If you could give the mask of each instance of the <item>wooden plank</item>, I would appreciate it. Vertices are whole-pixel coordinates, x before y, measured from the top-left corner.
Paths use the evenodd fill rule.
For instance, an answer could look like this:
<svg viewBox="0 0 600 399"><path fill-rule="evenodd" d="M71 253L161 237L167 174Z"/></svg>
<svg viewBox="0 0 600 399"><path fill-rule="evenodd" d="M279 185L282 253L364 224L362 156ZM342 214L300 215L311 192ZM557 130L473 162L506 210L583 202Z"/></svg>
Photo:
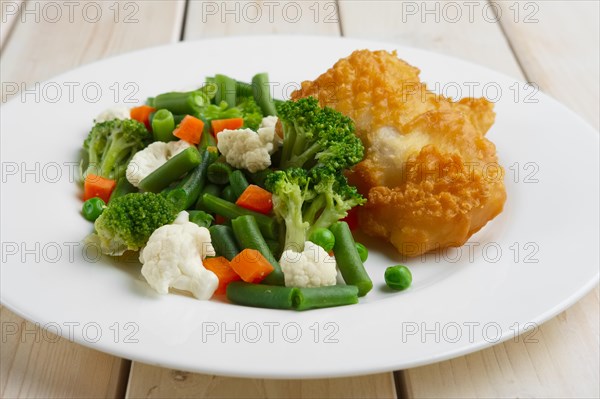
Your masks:
<svg viewBox="0 0 600 399"><path fill-rule="evenodd" d="M392 373L388 373L350 378L302 380L272 380L231 378L189 373L173 370L169 370L134 362L130 375L130 381L128 385L127 398L211 398L366 398L396 398L394 383Z"/></svg>
<svg viewBox="0 0 600 399"><path fill-rule="evenodd" d="M341 0L340 9L343 33L356 37L366 37L396 42L400 44L424 48L464 58L521 79L526 78L519 66L524 67L528 79L584 115L597 126L598 108L598 2L584 2L585 6L565 6L566 2L515 2L503 3L500 13L488 7L489 14L483 14L485 2L470 6L459 2L450 2L461 6L462 18L456 21L449 7L444 15L444 2L358 2ZM433 365L407 370L398 374L404 396L413 398L456 397L599 397L598 288L568 310L539 327L539 331L532 338L537 342L510 341L480 352ZM539 24L516 24L507 8L516 4L521 7L532 3L539 6ZM567 21L575 21L569 29L556 29ZM501 28L506 30L510 43L506 39ZM474 10L470 20L468 6ZM516 50L519 60L515 59L512 49ZM495 15L501 23L492 22ZM535 10L521 8L521 12Z"/></svg>
<svg viewBox="0 0 600 399"><path fill-rule="evenodd" d="M189 3L185 29L185 40L218 36L272 34L272 33L299 34L340 35L336 2L332 0L298 1L287 0L274 2L261 0L255 1L194 1Z"/></svg>
<svg viewBox="0 0 600 399"><path fill-rule="evenodd" d="M22 319L4 307L0 307L0 322L2 326L2 339L0 355L0 397L4 398L91 397L118 397L123 395L130 362L93 350L84 348L65 339L60 338L51 332L41 330L39 327Z"/></svg>
<svg viewBox="0 0 600 399"><path fill-rule="evenodd" d="M346 36L374 39L389 42L393 42L401 45L426 49L464 59L497 70L514 77L521 77L519 66L513 57L508 43L504 37L498 24L491 22L493 17L493 9L489 9L486 1L454 2L428 1L430 2L376 0L366 1L340 0L339 5L342 30Z"/></svg>
<svg viewBox="0 0 600 399"><path fill-rule="evenodd" d="M25 82L42 81L77 66L110 56L147 47L178 41L180 35L183 17L184 0L162 0L147 2L134 2L125 0L81 3L77 2L71 12L64 2L52 2L46 3L35 0L29 0L21 11L21 18L16 22L9 42L5 44L2 53L2 82ZM58 5L61 13L58 19L52 8L46 5L51 3Z"/></svg>
<svg viewBox="0 0 600 399"><path fill-rule="evenodd" d="M11 36L2 50L2 81L31 84L45 79L86 62L138 48L176 41L182 28L184 2L178 1L127 2L91 2L102 7L102 17L96 21L90 5L85 18L81 12L84 5L78 2L79 8L74 9L72 22L68 21L69 9L61 9L62 18L55 20L56 14L49 14L51 10L43 11L44 2L28 1L28 14L15 22ZM119 397L124 395L130 362L77 345L38 328L2 307L0 311L0 320L2 327L2 338L0 356L0 397L6 398L33 397ZM116 23L114 12L117 8L120 12ZM53 2L60 7L66 7L63 2Z"/></svg>
<svg viewBox="0 0 600 399"><path fill-rule="evenodd" d="M600 25L599 21L600 9L600 1L554 1L552 2L527 2L523 3L499 2L504 16L501 20L504 30L529 80L537 83L542 89L580 114L590 123L598 129L600 125L600 116L598 102L600 87ZM568 28L558 28L567 24Z"/></svg>
<svg viewBox="0 0 600 399"><path fill-rule="evenodd" d="M249 398L267 397L271 398L335 398L340 397L359 398L396 398L396 393L392 373L386 373L365 377L316 380L257 380L221 377L175 371L133 362L127 394L127 398L149 397L181 397L228 398L232 397ZM189 3L186 22L185 35L186 40L216 36L277 33L339 35L339 25L334 1L304 2L296 2L290 1L276 2L269 18L268 2L228 2L194 1ZM259 5L263 17L255 21L257 13L251 14L250 3ZM300 6L300 13L294 14L295 6Z"/></svg>
<svg viewBox="0 0 600 399"><path fill-rule="evenodd" d="M599 321L599 289L595 290L571 308L545 323L530 335L526 334L492 348L448 361L404 371L402 377L407 398L470 398L529 397L599 397L598 376L600 372L598 347Z"/></svg>

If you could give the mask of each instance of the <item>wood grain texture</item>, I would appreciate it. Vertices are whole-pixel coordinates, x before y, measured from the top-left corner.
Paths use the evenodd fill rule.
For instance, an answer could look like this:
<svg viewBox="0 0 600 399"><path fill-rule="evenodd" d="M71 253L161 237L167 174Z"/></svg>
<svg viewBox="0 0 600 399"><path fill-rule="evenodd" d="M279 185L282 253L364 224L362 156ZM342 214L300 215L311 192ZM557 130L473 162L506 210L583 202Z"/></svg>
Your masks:
<svg viewBox="0 0 600 399"><path fill-rule="evenodd" d="M124 392L129 362L94 350L88 349L41 329L37 326L24 320L5 308L0 306L0 322L2 326L2 339L0 355L0 398L48 398L53 397L68 398L108 398L121 396Z"/></svg>
<svg viewBox="0 0 600 399"><path fill-rule="evenodd" d="M290 0L278 1L206 1L194 0L189 3L185 29L185 40L220 36L241 35L278 34L299 34L340 35L339 22L336 4L335 0L294 1Z"/></svg>
<svg viewBox="0 0 600 399"><path fill-rule="evenodd" d="M134 363L131 370L126 398L277 398L367 398L371 399L384 398L396 398L392 373L388 373L350 378L303 380L273 380L230 378L190 373L173 370L168 370L138 363Z"/></svg>
<svg viewBox="0 0 600 399"><path fill-rule="evenodd" d="M340 9L343 32L350 36L385 40L428 49L466 59L489 67L519 79L527 78L539 84L541 89L562 100L593 122L598 116L598 2L586 2L585 7L565 2L538 2L540 24L517 24L507 8L516 2L498 3L502 5L501 12L488 7L489 14L483 14L486 1L473 6L473 18L469 19L469 9L458 1L463 17L454 22L456 14L450 14L450 8L444 13L444 2L371 2L340 0ZM541 326L533 338L538 342L524 342L524 335L518 342L510 341L480 352L433 365L402 371L398 376L402 383L404 396L415 398L537 397L599 397L599 371L598 316L599 312L598 287L577 304ZM525 3L519 3L521 20L536 8L525 9ZM572 21L573 29L556 29L566 20ZM583 19L582 26L576 26L579 20ZM505 29L510 41L502 34Z"/></svg>
<svg viewBox="0 0 600 399"><path fill-rule="evenodd" d="M115 5L115 1L94 3L102 6L102 17L96 22L86 21L81 14L73 13L73 23L69 21L68 10L64 9L63 18L54 22L44 17L41 9L36 23L35 7L42 7L44 3L31 1L26 4L32 12L27 18L16 21L11 35L2 52L2 82L30 83L43 80L81 64L122 52L178 40L183 20L183 3L179 1L160 1L136 2L139 8L126 8L127 1L117 3L120 8L119 23L114 22L115 16L108 7ZM2 330L0 373L0 394L1 398L64 397L82 398L87 397L116 397L124 395L126 379L130 362L86 348L55 336L34 326L2 307L0 311ZM126 16L139 22L125 23ZM93 20L92 8L88 19Z"/></svg>
<svg viewBox="0 0 600 399"><path fill-rule="evenodd" d="M581 115L593 126L598 129L600 125L600 116L598 100L600 96L600 31L600 1L539 1L522 3L500 2L503 17L501 22L505 32L529 80L536 83L545 91Z"/></svg>
<svg viewBox="0 0 600 399"><path fill-rule="evenodd" d="M534 332L520 336L492 348L444 362L404 371L402 375L406 396L412 398L505 398L516 397L561 398L573 397L582 398L596 398L600 395L598 377L600 372L598 347L599 325L599 290L597 288L575 305L542 325Z"/></svg>
<svg viewBox="0 0 600 399"><path fill-rule="evenodd" d="M470 6L465 6L463 2L450 2L432 1L426 2L377 0L371 1L339 0L339 6L343 32L345 36L373 39L395 43L406 46L426 49L464 59L497 70L514 77L521 77L521 72L498 23L489 22L494 11L487 9L487 1L477 1L465 2Z"/></svg>
<svg viewBox="0 0 600 399"><path fill-rule="evenodd" d="M177 41L180 36L183 18L184 2L179 0L128 1L124 0L101 2L76 3L81 5L73 9L71 23L68 7L61 8L61 16L58 20L49 10L44 8L45 3L35 0L29 0L25 5L23 11L28 10L15 24L9 42L5 44L2 53L2 81L25 82L41 81L73 68L105 57L143 48Z"/></svg>

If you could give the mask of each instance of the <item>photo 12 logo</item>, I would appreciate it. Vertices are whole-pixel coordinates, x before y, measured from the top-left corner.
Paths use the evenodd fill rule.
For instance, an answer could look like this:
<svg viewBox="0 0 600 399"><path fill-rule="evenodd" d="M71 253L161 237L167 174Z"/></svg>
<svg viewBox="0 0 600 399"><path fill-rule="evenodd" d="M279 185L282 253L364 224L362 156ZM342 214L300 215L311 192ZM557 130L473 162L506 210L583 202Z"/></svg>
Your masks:
<svg viewBox="0 0 600 399"><path fill-rule="evenodd" d="M95 321L77 322L73 321L55 322L50 322L43 324L37 323L4 321L1 324L2 345L12 340L18 340L22 343L39 342L57 343L62 337L72 342L76 341L82 341L92 344L99 342L103 337L108 338L115 343L139 343L138 335L139 331L139 325L134 322L115 322L104 325Z"/></svg>
<svg viewBox="0 0 600 399"><path fill-rule="evenodd" d="M441 23L441 22L453 24L461 22L475 23L479 21L483 21L487 23L498 23L504 18L508 19L515 23L539 23L538 17L540 9L538 2L528 1L501 2L489 1L403 1L401 7L401 19L402 23L417 21L421 23Z"/></svg>
<svg viewBox="0 0 600 399"><path fill-rule="evenodd" d="M9 18L13 18L18 16L21 23L73 23L78 22L97 23L103 20L109 20L115 23L125 23L130 24L139 22L138 16L140 9L140 3L132 1L123 2L119 1L8 1L2 0L0 3L2 14L2 23L7 23Z"/></svg>
<svg viewBox="0 0 600 399"><path fill-rule="evenodd" d="M512 338L513 342L536 343L539 341L535 337L539 330L539 326L535 323L531 322L521 323L516 322L505 329L498 323L493 321L481 322L471 322L469 321L460 323L456 322L448 322L444 323L438 322L433 323L421 322L403 322L401 326L401 332L400 337L402 343L455 343L464 342L473 343L477 342L481 339L488 343L494 344L499 342L508 332Z"/></svg>
<svg viewBox="0 0 600 399"><path fill-rule="evenodd" d="M213 22L223 24L229 22L241 23L242 22L255 24L256 23L289 23L296 24L303 20L310 21L314 23L329 23L336 24L339 22L337 9L337 5L335 1L309 1L304 0L300 1L206 1L201 1L201 14L203 23Z"/></svg>
<svg viewBox="0 0 600 399"><path fill-rule="evenodd" d="M262 323L254 322L203 322L201 328L201 338L203 343L248 343L252 344L261 343L276 343L280 342L290 344L294 344L300 342L312 342L316 344L326 344L339 343L340 339L339 335L340 329L338 324L334 322L314 322L308 325L304 325L297 322L282 322L271 321Z"/></svg>
<svg viewBox="0 0 600 399"><path fill-rule="evenodd" d="M34 103L38 104L42 103L53 104L63 101L70 103L82 102L94 104L99 102L108 96L113 104L135 104L139 103L141 99L137 96L139 92L139 86L135 81L102 83L91 81L59 81L35 82L28 85L26 82L18 82L2 81L2 102L14 99L23 103Z"/></svg>

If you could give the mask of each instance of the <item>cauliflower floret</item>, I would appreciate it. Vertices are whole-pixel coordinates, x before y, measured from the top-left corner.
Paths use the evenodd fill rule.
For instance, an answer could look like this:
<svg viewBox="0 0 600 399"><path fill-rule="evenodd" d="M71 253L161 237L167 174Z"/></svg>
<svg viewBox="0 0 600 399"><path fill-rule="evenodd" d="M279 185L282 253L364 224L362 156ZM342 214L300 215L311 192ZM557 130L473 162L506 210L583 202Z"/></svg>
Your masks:
<svg viewBox="0 0 600 399"><path fill-rule="evenodd" d="M115 119L119 119L123 120L126 119L130 119L130 110L126 107L112 107L107 109L98 115L95 119L95 123L99 123L104 122Z"/></svg>
<svg viewBox="0 0 600 399"><path fill-rule="evenodd" d="M126 178L133 186L138 187L140 182L147 176L157 169L171 158L191 146L190 144L182 140L165 143L163 142L155 142L135 154L129 163L126 170Z"/></svg>
<svg viewBox="0 0 600 399"><path fill-rule="evenodd" d="M273 138L269 136L268 131L264 131L262 135L250 129L229 130L227 129L218 134L218 150L225 156L227 163L236 168L243 168L253 173L265 169L271 165L270 152L273 151Z"/></svg>
<svg viewBox="0 0 600 399"><path fill-rule="evenodd" d="M283 143L283 138L276 134L276 126L278 119L276 116L267 116L262 119L261 123L257 132L260 137L261 135L261 140L265 142L270 142L273 144L273 148L270 152L271 154L278 150Z"/></svg>
<svg viewBox="0 0 600 399"><path fill-rule="evenodd" d="M189 222L189 214L183 210L172 224L162 226L153 232L147 244L140 253L140 260L143 265L141 272L151 287L161 294L167 294L170 287L190 292L197 298L203 300L209 299L214 293L218 286L218 278L214 273L204 268L202 260L209 256L215 255L208 229Z"/></svg>
<svg viewBox="0 0 600 399"><path fill-rule="evenodd" d="M313 287L330 286L336 284L337 271L335 258L328 255L326 251L321 247L308 240L305 244L304 251L301 253L291 250L286 250L282 255L280 261L280 265L284 274L285 283L286 287Z"/></svg>

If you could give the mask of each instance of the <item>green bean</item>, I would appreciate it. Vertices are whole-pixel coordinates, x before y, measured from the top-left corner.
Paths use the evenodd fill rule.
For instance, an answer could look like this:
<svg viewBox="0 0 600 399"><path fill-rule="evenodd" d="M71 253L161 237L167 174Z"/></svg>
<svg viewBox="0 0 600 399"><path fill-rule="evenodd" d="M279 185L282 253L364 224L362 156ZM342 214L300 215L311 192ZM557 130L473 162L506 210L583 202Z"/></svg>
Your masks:
<svg viewBox="0 0 600 399"><path fill-rule="evenodd" d="M259 186L263 188L265 188L265 181L268 175L272 173L274 171L268 168L254 173L249 173L249 172L246 174L247 178L254 184ZM272 165L277 165L280 163L272 163ZM279 152L281 151L276 151Z"/></svg>
<svg viewBox="0 0 600 399"><path fill-rule="evenodd" d="M236 81L236 94L237 98L253 97L253 91L251 83Z"/></svg>
<svg viewBox="0 0 600 399"><path fill-rule="evenodd" d="M241 250L235 238L233 230L230 226L222 225L215 225L209 228L212 243L216 253L219 256L223 256L231 261Z"/></svg>
<svg viewBox="0 0 600 399"><path fill-rule="evenodd" d="M217 74L214 78L217 86L217 92L215 98L215 103L218 104L222 102L220 101L225 101L230 107L234 107L236 104L236 81L229 77L221 74Z"/></svg>
<svg viewBox="0 0 600 399"><path fill-rule="evenodd" d="M189 221L201 227L209 228L214 221L214 217L206 212L197 210L188 211L189 215Z"/></svg>
<svg viewBox="0 0 600 399"><path fill-rule="evenodd" d="M256 102L260 107L262 111L263 115L267 116L272 115L276 115L275 107L271 96L269 78L267 73L259 73L253 77L252 82L252 86L254 98Z"/></svg>
<svg viewBox="0 0 600 399"><path fill-rule="evenodd" d="M227 163L221 162L215 162L209 166L208 171L208 178L210 182L223 185L229 183L229 177L233 169Z"/></svg>
<svg viewBox="0 0 600 399"><path fill-rule="evenodd" d="M173 115L174 123L174 124L176 128L187 115ZM149 114L149 119L150 125L152 125L154 118L157 112L154 112ZM179 139L174 136L173 135L173 140L177 140Z"/></svg>
<svg viewBox="0 0 600 399"><path fill-rule="evenodd" d="M174 118L175 126L178 126L183 120L187 115L174 115Z"/></svg>
<svg viewBox="0 0 600 399"><path fill-rule="evenodd" d="M253 284L240 281L233 281L227 287L227 298L232 302L240 305L264 308L279 309L289 310L293 309L301 311L304 310L337 306L353 304L358 303L358 289L353 286L335 286L312 288L304 288L288 287L260 284Z"/></svg>
<svg viewBox="0 0 600 399"><path fill-rule="evenodd" d="M202 159L199 165L188 174L176 187L167 194L167 198L173 202L179 210L183 210L187 209L196 203L205 185L207 172L209 165L216 160L218 154L214 151L209 151L207 148L202 155Z"/></svg>
<svg viewBox="0 0 600 399"><path fill-rule="evenodd" d="M207 193L201 195L201 205L210 212L215 213L229 219L234 219L240 216L249 215L254 217L258 225L263 236L270 239L278 239L278 226L274 219L265 215L243 208L223 199Z"/></svg>
<svg viewBox="0 0 600 399"><path fill-rule="evenodd" d="M161 109L166 109L177 115L195 115L200 111L202 107L210 103L210 100L206 94L199 90L188 92L171 92L158 95L154 100L154 108Z"/></svg>
<svg viewBox="0 0 600 399"><path fill-rule="evenodd" d="M279 259L281 255L281 243L277 240L269 239L265 239L266 242L269 248L269 249L276 259Z"/></svg>
<svg viewBox="0 0 600 399"><path fill-rule="evenodd" d="M118 179L116 186L111 195L109 199L109 203L116 198L123 196L130 193L136 192L139 190L134 186L124 177Z"/></svg>
<svg viewBox="0 0 600 399"><path fill-rule="evenodd" d="M232 188L231 185L226 185L223 189L220 196L223 199L230 202L235 203L237 199L237 198L234 193Z"/></svg>
<svg viewBox="0 0 600 399"><path fill-rule="evenodd" d="M226 292L227 298L232 302L240 305L265 308L280 309L293 309L293 301L297 288L292 287L276 286L253 284L239 281L235 281L228 284Z"/></svg>
<svg viewBox="0 0 600 399"><path fill-rule="evenodd" d="M351 232L346 222L336 222L330 228L334 235L335 239L334 251L337 265L347 285L355 285L358 289L359 296L364 296L372 289L373 284L363 265L358 252Z"/></svg>
<svg viewBox="0 0 600 399"><path fill-rule="evenodd" d="M203 193L211 194L217 197L219 197L221 194L222 190L221 186L212 183L208 183L205 187L202 193L205 194Z"/></svg>
<svg viewBox="0 0 600 399"><path fill-rule="evenodd" d="M236 201L246 189L249 185L249 184L241 170L234 170L229 176L229 182Z"/></svg>
<svg viewBox="0 0 600 399"><path fill-rule="evenodd" d="M218 88L215 82L209 78L207 78L205 84L202 88L198 89L208 96L207 97L211 100L214 99L218 90Z"/></svg>
<svg viewBox="0 0 600 399"><path fill-rule="evenodd" d="M310 288L298 288L293 299L295 310L303 310L339 306L359 303L358 302L358 288L352 285L333 285L335 286L330 286Z"/></svg>
<svg viewBox="0 0 600 399"><path fill-rule="evenodd" d="M219 197L221 193L221 188L217 185L211 183L207 183L209 184L206 184L199 197L195 205L195 209L200 210L202 210L206 212L211 212L211 211L202 206L202 195L206 193L214 196Z"/></svg>
<svg viewBox="0 0 600 399"><path fill-rule="evenodd" d="M175 128L175 123L173 115L169 110L163 109L159 109L154 115L151 122L153 136L155 141L169 142L178 139L173 135L173 131Z"/></svg>
<svg viewBox="0 0 600 399"><path fill-rule="evenodd" d="M236 238L241 247L258 250L274 268L273 272L266 276L264 280L263 280L265 284L284 285L284 278L283 273L279 264L272 253L268 245L262 235L256 220L253 216L247 215L232 219L232 226Z"/></svg>
<svg viewBox="0 0 600 399"><path fill-rule="evenodd" d="M87 200L83 203L82 210L82 214L86 220L94 222L102 213L106 205L102 199L98 197L94 197Z"/></svg>
<svg viewBox="0 0 600 399"><path fill-rule="evenodd" d="M198 151L195 147L189 147L171 158L157 169L143 179L139 184L139 188L145 191L157 193L165 188L201 163L201 157Z"/></svg>
<svg viewBox="0 0 600 399"><path fill-rule="evenodd" d="M212 133L210 131L210 124L205 121L205 127L202 135L200 139L199 147L200 149L204 149L208 147L216 147L217 145L216 140Z"/></svg>

